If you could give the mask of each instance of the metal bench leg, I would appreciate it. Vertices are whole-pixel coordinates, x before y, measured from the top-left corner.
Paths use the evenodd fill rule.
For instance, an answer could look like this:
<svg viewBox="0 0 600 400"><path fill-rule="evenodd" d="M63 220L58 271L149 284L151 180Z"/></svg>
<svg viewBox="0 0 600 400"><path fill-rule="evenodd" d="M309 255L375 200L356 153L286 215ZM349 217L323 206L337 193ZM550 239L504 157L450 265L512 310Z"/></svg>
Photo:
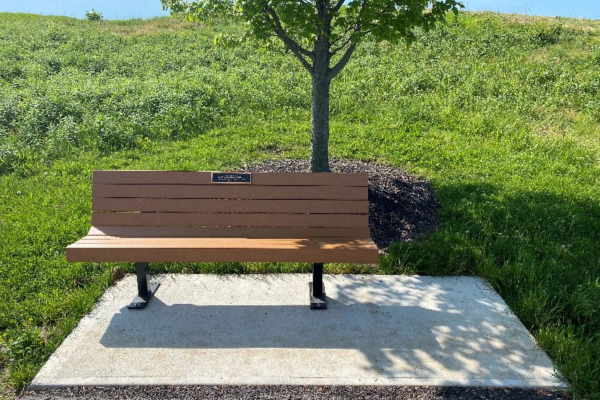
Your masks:
<svg viewBox="0 0 600 400"><path fill-rule="evenodd" d="M148 263L140 262L135 263L136 268L138 295L134 299L127 307L129 309L141 309L145 308L149 300L153 296L160 284L156 282L151 283L148 274Z"/></svg>
<svg viewBox="0 0 600 400"><path fill-rule="evenodd" d="M325 291L323 281L323 263L313 263L313 282L309 283L310 295L310 309L326 309L327 305Z"/></svg>

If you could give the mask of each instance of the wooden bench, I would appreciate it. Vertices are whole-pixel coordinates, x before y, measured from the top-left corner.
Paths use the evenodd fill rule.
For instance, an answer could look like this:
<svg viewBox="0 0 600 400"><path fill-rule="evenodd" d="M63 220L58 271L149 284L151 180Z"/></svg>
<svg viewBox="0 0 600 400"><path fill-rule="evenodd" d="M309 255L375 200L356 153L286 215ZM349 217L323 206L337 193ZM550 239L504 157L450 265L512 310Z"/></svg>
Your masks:
<svg viewBox="0 0 600 400"><path fill-rule="evenodd" d="M378 262L378 249L371 239L368 224L368 175L331 173L235 173L144 171L93 171L92 227L87 236L66 248L67 260L73 262L135 262L139 294L128 308L144 308L158 287L157 283L150 283L148 272L148 262L307 262L313 264L313 282L310 286L311 308L327 308L322 278L324 263L349 263L372 264Z"/></svg>

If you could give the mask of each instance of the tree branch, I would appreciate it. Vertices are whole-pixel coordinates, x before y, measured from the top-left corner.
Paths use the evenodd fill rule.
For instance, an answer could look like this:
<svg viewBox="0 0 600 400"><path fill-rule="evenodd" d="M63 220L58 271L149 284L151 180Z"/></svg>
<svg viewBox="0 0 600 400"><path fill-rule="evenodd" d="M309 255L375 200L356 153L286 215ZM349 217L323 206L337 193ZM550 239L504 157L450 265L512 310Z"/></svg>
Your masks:
<svg viewBox="0 0 600 400"><path fill-rule="evenodd" d="M339 11L339 10L342 6L344 4L345 0L338 0L334 7L333 6L333 11L335 12Z"/></svg>
<svg viewBox="0 0 600 400"><path fill-rule="evenodd" d="M351 41L352 40L352 36L350 36L346 38L346 39L342 44L332 50L331 51L331 55L333 56L348 45Z"/></svg>
<svg viewBox="0 0 600 400"><path fill-rule="evenodd" d="M345 36L351 31L355 29L356 28L352 26L348 26L339 36L339 37L331 42L331 46L333 46L337 44L340 40L344 39Z"/></svg>
<svg viewBox="0 0 600 400"><path fill-rule="evenodd" d="M331 80L336 77L339 73L346 65L350 59L358 43L352 41L352 35L350 35L342 44L332 51L332 56L349 44L349 46L344 54L334 67L329 70L328 78ZM362 23L361 19L365 9L369 0L363 0L361 6L357 20L353 30L356 33L360 32L362 27Z"/></svg>
<svg viewBox="0 0 600 400"><path fill-rule="evenodd" d="M288 48L299 60L306 69L312 74L312 66L308 62L304 56L308 57L313 63L315 57L314 53L303 48L297 42L287 35L275 10L268 6L269 5L265 2L264 10L266 11L265 17L274 25L276 35L281 39Z"/></svg>
<svg viewBox="0 0 600 400"><path fill-rule="evenodd" d="M333 68L332 67L329 71L328 77L330 81L337 76L342 69L343 69L350 59L355 49L357 44L356 43L352 43L348 48L345 53L342 57Z"/></svg>
<svg viewBox="0 0 600 400"><path fill-rule="evenodd" d="M357 31L362 26L362 22L361 20L365 9L369 1L370 0L363 0L361 6L357 20Z"/></svg>

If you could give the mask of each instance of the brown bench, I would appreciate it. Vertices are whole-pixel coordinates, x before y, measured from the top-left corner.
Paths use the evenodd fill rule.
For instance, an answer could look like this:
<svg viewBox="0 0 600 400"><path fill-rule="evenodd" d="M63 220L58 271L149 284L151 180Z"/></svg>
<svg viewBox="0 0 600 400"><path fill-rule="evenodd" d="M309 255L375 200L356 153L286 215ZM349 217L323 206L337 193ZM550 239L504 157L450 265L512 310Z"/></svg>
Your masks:
<svg viewBox="0 0 600 400"><path fill-rule="evenodd" d="M313 262L313 283L310 290L311 308L326 308L325 294L322 281L323 263L349 263L372 264L378 262L378 249L371 239L368 224L368 175L331 173L235 173L144 171L93 171L92 227L87 236L66 248L67 260L74 262L135 262L139 294L128 308L144 308L159 284L149 282L148 262Z"/></svg>

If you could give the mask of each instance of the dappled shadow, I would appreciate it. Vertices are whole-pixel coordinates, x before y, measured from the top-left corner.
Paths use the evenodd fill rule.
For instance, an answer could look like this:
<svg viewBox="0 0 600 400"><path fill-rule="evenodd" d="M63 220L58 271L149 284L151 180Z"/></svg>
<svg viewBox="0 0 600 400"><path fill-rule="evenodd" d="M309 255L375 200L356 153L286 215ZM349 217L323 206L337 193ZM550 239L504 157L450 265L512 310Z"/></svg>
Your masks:
<svg viewBox="0 0 600 400"><path fill-rule="evenodd" d="M597 306L600 296L598 289L600 249L600 203L584 193L576 198L570 195L538 190L509 190L490 184L446 184L441 182L436 190L444 200L444 208L440 211L446 223L426 240L418 243L402 243L391 247L391 256L421 274L477 273L488 277L506 300L513 306L526 326L536 330L543 323L562 324L570 320L586 336L592 335L600 329L600 321L597 317Z"/></svg>
<svg viewBox="0 0 600 400"><path fill-rule="evenodd" d="M453 381L448 374L476 380L487 376L529 379L534 368L549 368L542 360L537 360L536 346L526 332L503 306L499 297L478 279L467 278L468 286L451 277L442 285L433 278L421 277L395 281L371 279L345 279L340 283L328 283L328 310L319 312L309 310L308 305L231 305L167 304L161 300L160 291L143 312L121 309L112 318L100 341L107 348L240 349L305 349L324 350L321 357L328 358L328 350L348 349L360 352L367 361L366 371L388 378L434 376ZM277 285L276 278L268 284Z"/></svg>

